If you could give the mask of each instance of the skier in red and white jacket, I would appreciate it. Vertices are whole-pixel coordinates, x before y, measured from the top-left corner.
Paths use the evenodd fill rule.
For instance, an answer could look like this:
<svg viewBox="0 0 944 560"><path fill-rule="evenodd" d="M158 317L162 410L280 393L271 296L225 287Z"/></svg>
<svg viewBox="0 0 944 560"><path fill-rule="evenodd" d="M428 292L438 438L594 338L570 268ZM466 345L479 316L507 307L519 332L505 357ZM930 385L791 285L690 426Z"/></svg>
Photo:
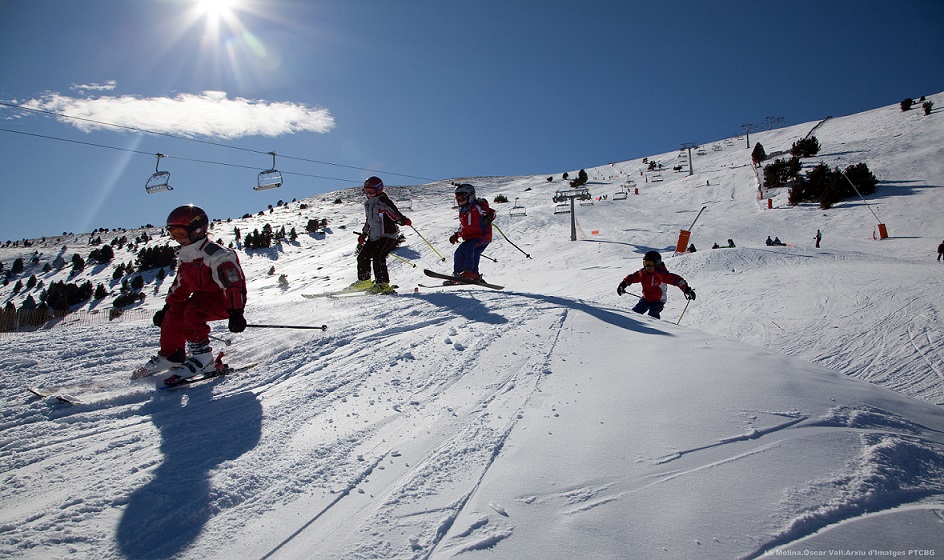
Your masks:
<svg viewBox="0 0 944 560"><path fill-rule="evenodd" d="M674 285L680 288L688 300L694 300L696 296L694 291L681 276L669 272L662 261L661 256L657 251L648 251L643 258L643 268L626 276L617 288L617 295L622 296L629 285L635 283L640 283L642 288L642 296L631 311L642 314L646 313L655 318L659 318L667 300L667 285Z"/></svg>
<svg viewBox="0 0 944 560"><path fill-rule="evenodd" d="M133 377L143 377L169 371L171 375L163 381L170 384L180 378L213 371L217 367L209 341L210 328L207 321L228 319L228 327L231 332L243 332L247 324L243 314L247 295L245 277L235 252L210 241L207 237L209 222L207 214L198 207L190 205L178 207L167 218L167 231L172 238L179 243L177 272L162 309L155 313L153 323L161 329L159 353L135 371Z"/></svg>
<svg viewBox="0 0 944 560"><path fill-rule="evenodd" d="M454 275L475 281L479 281L483 278L479 272L479 264L482 253L492 240L492 223L495 218L495 211L489 207L488 202L484 199L477 199L474 186L470 184L459 184L455 190L455 196L459 211L460 228L449 239L451 244L456 244L461 237L463 241L456 250L454 256Z"/></svg>

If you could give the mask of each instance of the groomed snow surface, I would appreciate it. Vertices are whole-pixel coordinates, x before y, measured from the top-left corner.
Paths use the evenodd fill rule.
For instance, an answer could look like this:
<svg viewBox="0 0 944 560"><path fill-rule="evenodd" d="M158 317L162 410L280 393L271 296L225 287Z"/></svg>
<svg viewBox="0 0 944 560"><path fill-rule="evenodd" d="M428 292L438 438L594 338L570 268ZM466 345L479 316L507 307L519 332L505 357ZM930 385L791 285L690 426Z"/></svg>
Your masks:
<svg viewBox="0 0 944 560"><path fill-rule="evenodd" d="M507 286L502 292L476 287L434 287L421 268L452 271L448 236L456 225L449 182L390 190L417 228L405 228L406 244L388 261L399 295L302 298L339 289L354 281L355 236L363 220L362 195L353 189L287 204L248 218L215 223L212 236L230 244L235 226L244 234L265 224L303 231L310 218L328 218L327 230L270 249L238 252L249 279L248 322L275 325L328 325L327 331L251 328L236 336L214 323L214 345L234 367L258 364L228 377L180 390L156 390L159 380L129 381L129 372L157 350L158 330L146 317L4 335L0 340L0 557L40 559L227 559L446 558L741 559L792 556L916 558L944 554L944 327L944 266L934 256L944 238L944 115L890 107L825 121L814 131L823 149L803 166L866 163L881 181L876 193L823 211L815 203L789 207L786 191L770 190L761 201L745 138L721 139L692 154L694 174L671 170L684 160L675 152L650 157L665 165L659 182L640 159L588 169L593 205L576 204L577 241L571 241L570 214L554 214L562 169L535 176L468 178L489 201L503 193L512 203L496 204L499 228L481 266L486 279ZM661 321L632 313L633 295L616 296L616 286L653 248L696 289L697 299L689 305L674 287ZM44 285L59 280L101 283L118 293L112 266L92 265L76 277L40 269L59 254L88 256L88 234L0 250L6 268L19 256ZM750 134L768 153L787 149L820 122ZM159 309L172 277L159 282L149 272L143 309ZM63 386L84 405L30 396L29 386ZM698 253L673 255L678 233L705 207L691 234ZM17 305L41 287L12 294L13 281L0 294ZM786 247L766 247L766 236L779 236ZM133 253L120 249L114 263L133 261ZM515 198L528 215L508 216ZM886 224L889 238L876 241L878 223ZM817 228L824 234L821 249L812 245ZM82 310L107 308L112 296ZM213 200L195 201L213 216ZM732 238L737 248L709 249ZM168 243L153 230L152 246ZM929 98L944 107L944 93Z"/></svg>

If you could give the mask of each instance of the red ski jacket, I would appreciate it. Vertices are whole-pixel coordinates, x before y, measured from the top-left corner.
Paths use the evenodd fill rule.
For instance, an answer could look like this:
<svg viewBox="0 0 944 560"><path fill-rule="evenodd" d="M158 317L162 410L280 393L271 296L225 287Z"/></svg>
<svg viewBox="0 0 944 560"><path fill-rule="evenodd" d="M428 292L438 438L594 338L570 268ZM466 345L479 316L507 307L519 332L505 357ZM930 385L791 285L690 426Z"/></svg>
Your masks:
<svg viewBox="0 0 944 560"><path fill-rule="evenodd" d="M222 299L226 310L243 310L246 302L246 281L236 253L204 238L204 240L180 248L177 255L179 262L176 275L165 301L170 306L178 305L185 302L194 294L217 294Z"/></svg>
<svg viewBox="0 0 944 560"><path fill-rule="evenodd" d="M495 211L489 207L488 202L484 199L478 199L461 208L459 214L460 228L458 232L461 238L465 240L481 239L490 243L492 239L492 228L491 223L495 217ZM486 216L488 217L487 224L483 222Z"/></svg>
<svg viewBox="0 0 944 560"><path fill-rule="evenodd" d="M628 275L623 279L626 284L640 283L642 287L642 296L645 301L650 302L655 302L660 301L664 303L667 299L667 285L675 285L684 291L687 283L683 278L678 275L669 272L665 267L664 263L660 263L653 272L649 272L644 268Z"/></svg>

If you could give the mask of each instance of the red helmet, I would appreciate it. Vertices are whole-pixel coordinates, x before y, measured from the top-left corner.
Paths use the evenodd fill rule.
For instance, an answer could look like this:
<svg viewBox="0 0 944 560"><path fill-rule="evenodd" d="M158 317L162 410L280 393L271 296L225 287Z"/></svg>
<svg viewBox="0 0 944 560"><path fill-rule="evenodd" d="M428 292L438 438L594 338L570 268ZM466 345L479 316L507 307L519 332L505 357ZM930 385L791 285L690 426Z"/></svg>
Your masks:
<svg viewBox="0 0 944 560"><path fill-rule="evenodd" d="M371 188L375 190L376 194L383 192L384 186L383 181L379 178L375 176L372 176L365 180L363 187L365 189Z"/></svg>
<svg viewBox="0 0 944 560"><path fill-rule="evenodd" d="M207 215L204 210L191 204L179 207L173 210L168 216L166 223L168 228L175 227L185 227L189 235L190 242L206 237L208 228L209 220Z"/></svg>

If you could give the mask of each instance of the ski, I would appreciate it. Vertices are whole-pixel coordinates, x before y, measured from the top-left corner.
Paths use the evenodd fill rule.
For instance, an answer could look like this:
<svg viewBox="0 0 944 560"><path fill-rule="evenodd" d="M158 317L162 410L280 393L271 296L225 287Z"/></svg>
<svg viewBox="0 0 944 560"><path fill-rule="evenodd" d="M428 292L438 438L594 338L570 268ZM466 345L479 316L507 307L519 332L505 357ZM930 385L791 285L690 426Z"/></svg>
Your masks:
<svg viewBox="0 0 944 560"><path fill-rule="evenodd" d="M158 387L161 389L169 389L186 386L238 372L247 370L258 365L258 362L245 366L234 368L222 362L223 352L220 352L216 359L216 369L209 372L200 373L190 376L180 378L172 382L165 381Z"/></svg>
<svg viewBox="0 0 944 560"><path fill-rule="evenodd" d="M68 393L63 392L65 389L61 387L43 388L39 387L27 387L27 390L34 395L43 398L55 397L59 402L76 405L79 404L84 404L82 400Z"/></svg>
<svg viewBox="0 0 944 560"><path fill-rule="evenodd" d="M170 389L190 385L234 373L235 369L223 363L222 366L215 370L210 372L202 373L187 377L183 377L171 382L165 380L159 389Z"/></svg>
<svg viewBox="0 0 944 560"><path fill-rule="evenodd" d="M182 378L172 383L162 383L158 388L163 390L184 387L197 383L249 370L257 366L260 362L256 362L245 366L232 367L227 364L223 364L222 368L211 372L203 373L192 376Z"/></svg>
<svg viewBox="0 0 944 560"><path fill-rule="evenodd" d="M396 291L382 292L374 292L369 289L359 290L346 289L341 290L316 294L300 294L305 298L309 299L328 298L342 298L366 295L387 295L396 294ZM400 286L393 285L394 290Z"/></svg>
<svg viewBox="0 0 944 560"><path fill-rule="evenodd" d="M424 274L430 277L453 281L459 283L454 285L458 285L481 286L496 290L500 290L504 289L504 286L495 285L481 281L473 281L465 278L439 273L424 268Z"/></svg>

